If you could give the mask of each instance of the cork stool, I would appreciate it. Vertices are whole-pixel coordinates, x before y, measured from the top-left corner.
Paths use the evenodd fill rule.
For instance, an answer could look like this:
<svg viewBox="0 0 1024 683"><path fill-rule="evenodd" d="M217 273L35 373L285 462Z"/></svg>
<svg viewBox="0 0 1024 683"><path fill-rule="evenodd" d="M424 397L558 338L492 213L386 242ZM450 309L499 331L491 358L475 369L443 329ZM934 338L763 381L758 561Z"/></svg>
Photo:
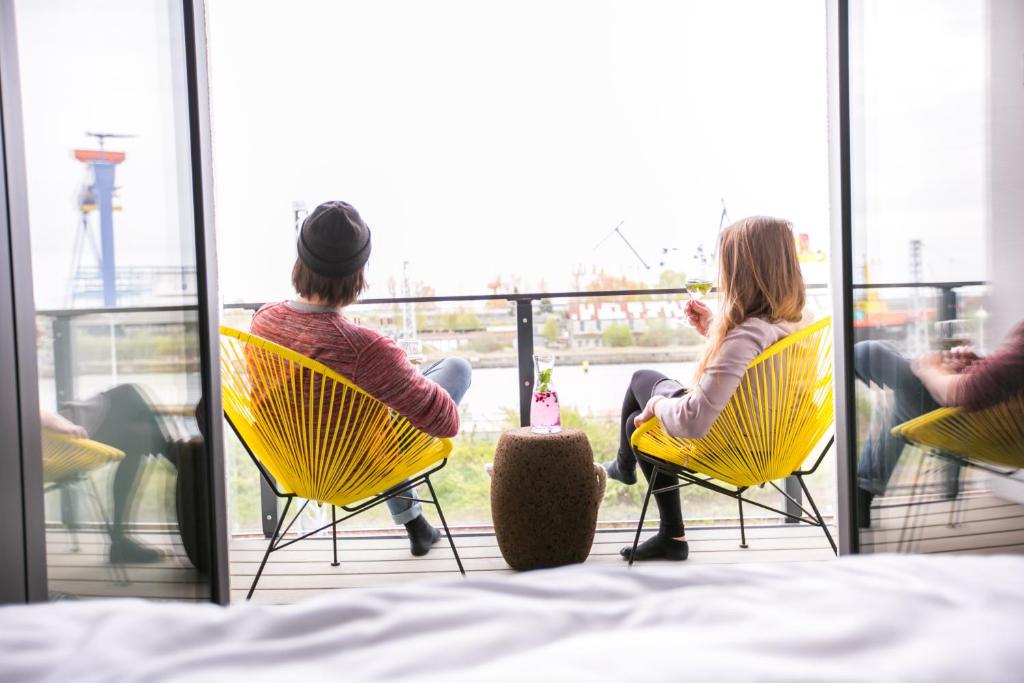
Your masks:
<svg viewBox="0 0 1024 683"><path fill-rule="evenodd" d="M595 463L588 439L581 430L569 429L557 434L533 434L528 427L504 432L498 442L491 474L491 509L498 546L506 562L517 571L584 562L587 558L593 542L598 511L606 484L604 468Z"/></svg>

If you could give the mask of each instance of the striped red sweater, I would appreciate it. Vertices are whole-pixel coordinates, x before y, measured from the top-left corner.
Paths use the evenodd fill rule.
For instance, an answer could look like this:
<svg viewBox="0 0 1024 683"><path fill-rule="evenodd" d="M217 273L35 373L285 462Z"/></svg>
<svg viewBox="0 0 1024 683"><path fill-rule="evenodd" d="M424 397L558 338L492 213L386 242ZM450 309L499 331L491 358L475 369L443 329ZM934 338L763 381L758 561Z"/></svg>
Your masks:
<svg viewBox="0 0 1024 683"><path fill-rule="evenodd" d="M391 339L373 330L353 323L336 310L306 310L308 305L283 302L264 305L254 316L251 327L252 333L298 352L328 366L377 399L407 418L415 427L434 437L451 437L457 434L459 427L458 408L444 389L424 376L407 361L405 354Z"/></svg>
<svg viewBox="0 0 1024 683"><path fill-rule="evenodd" d="M961 407L969 411L976 411L990 407L1024 391L1024 323L1019 323L1010 333L1000 346L992 353L971 363L963 372L954 392L950 405Z"/></svg>

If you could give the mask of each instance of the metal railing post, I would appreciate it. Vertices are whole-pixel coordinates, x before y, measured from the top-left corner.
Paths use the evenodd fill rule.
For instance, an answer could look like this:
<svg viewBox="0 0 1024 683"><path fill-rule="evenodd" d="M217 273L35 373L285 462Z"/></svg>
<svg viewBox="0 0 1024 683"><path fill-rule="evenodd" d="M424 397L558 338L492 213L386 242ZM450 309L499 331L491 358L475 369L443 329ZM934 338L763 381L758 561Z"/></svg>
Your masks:
<svg viewBox="0 0 1024 683"><path fill-rule="evenodd" d="M277 528L279 515L278 512L278 499L273 490L264 478L260 476L261 510L261 516L263 533L266 538L271 538Z"/></svg>
<svg viewBox="0 0 1024 683"><path fill-rule="evenodd" d="M941 288L940 312L942 320L952 320L958 318L958 298L956 290L951 286L945 286Z"/></svg>
<svg viewBox="0 0 1024 683"><path fill-rule="evenodd" d="M802 512L800 506L803 502L802 497L802 490L798 479L794 476L788 476L784 482L784 487L786 494L794 500L786 499L786 512L792 515L798 516L802 516ZM787 517L784 522L796 524L800 522L798 519Z"/></svg>
<svg viewBox="0 0 1024 683"><path fill-rule="evenodd" d="M57 411L75 398L75 381L70 316L55 316L52 321L53 356L54 380ZM61 521L69 528L74 528L76 524L77 499L73 487L64 486L59 489Z"/></svg>
<svg viewBox="0 0 1024 683"><path fill-rule="evenodd" d="M534 339L533 338L533 311L531 299L518 299L516 303L518 370L519 393L520 399L520 424L524 427L529 425L532 396Z"/></svg>
<svg viewBox="0 0 1024 683"><path fill-rule="evenodd" d="M54 381L56 393L56 407L59 409L75 398L75 382L72 338L70 317L64 316L55 316L52 322Z"/></svg>

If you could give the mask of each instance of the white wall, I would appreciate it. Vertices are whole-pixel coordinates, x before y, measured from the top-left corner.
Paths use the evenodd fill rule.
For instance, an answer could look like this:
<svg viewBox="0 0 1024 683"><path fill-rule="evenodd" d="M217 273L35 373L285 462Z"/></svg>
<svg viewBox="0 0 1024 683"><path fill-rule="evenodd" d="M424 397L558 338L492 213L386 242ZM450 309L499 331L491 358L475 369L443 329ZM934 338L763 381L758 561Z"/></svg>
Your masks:
<svg viewBox="0 0 1024 683"><path fill-rule="evenodd" d="M991 70L989 127L989 186L991 286L989 327L987 337L993 347L1017 321L1024 319L1024 179L1024 0L993 0L990 4L990 48Z"/></svg>

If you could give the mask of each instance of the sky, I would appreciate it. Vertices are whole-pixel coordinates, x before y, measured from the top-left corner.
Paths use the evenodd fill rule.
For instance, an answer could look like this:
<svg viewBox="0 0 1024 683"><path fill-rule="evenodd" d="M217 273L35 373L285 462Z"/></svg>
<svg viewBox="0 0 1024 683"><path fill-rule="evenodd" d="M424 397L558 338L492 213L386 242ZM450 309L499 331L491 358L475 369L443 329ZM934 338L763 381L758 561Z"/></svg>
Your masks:
<svg viewBox="0 0 1024 683"><path fill-rule="evenodd" d="M293 206L343 198L356 206L374 231L370 295L384 296L407 262L410 278L445 294L485 293L496 276L523 289L572 287L574 272L602 269L652 283L663 266L686 271L696 246L714 242L724 199L731 219L758 213L788 217L817 249L828 250L828 134L824 2L739 0L711 2L577 0L500 2L391 0L387 2L207 0L215 204L221 295L226 302L286 298L294 252ZM184 142L180 36L170 30L170 2L160 1L16 1L37 301L40 309L63 305L79 214L74 201L85 172L70 150L92 144L83 132L96 129L137 135L115 144L129 155L118 171L120 212L114 217L120 265L192 266ZM860 46L861 157L863 187L855 245L868 256L874 281L906 279L909 240L924 239L927 279L984 277L984 59L981 2L866 2ZM639 259L612 230L619 224ZM919 32L904 30L912 18Z"/></svg>

